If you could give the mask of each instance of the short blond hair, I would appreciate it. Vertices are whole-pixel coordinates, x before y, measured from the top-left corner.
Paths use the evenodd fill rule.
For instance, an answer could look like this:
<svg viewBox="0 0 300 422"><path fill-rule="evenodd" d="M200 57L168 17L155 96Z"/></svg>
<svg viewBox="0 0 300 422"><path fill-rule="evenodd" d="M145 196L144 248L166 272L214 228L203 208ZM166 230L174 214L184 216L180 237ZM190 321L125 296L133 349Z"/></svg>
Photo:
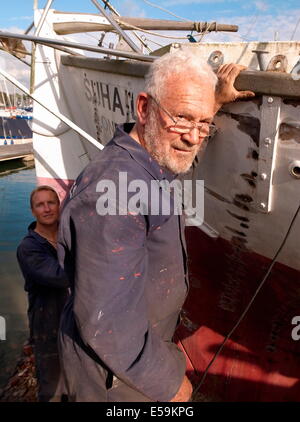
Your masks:
<svg viewBox="0 0 300 422"><path fill-rule="evenodd" d="M60 203L59 197L57 193L53 187L46 185L40 185L31 192L30 197L30 204L31 210L33 207L33 198L36 193L42 191L49 191L54 193L56 197L58 203Z"/></svg>

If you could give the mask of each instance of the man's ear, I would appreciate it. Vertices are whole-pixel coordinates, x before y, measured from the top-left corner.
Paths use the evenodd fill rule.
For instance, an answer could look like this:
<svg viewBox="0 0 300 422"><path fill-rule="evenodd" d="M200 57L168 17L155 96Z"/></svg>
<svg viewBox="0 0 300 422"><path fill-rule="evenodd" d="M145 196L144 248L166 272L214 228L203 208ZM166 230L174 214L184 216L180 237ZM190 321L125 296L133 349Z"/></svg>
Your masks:
<svg viewBox="0 0 300 422"><path fill-rule="evenodd" d="M144 92L140 92L138 95L137 100L137 107L136 105L137 117L138 121L141 125L145 125L147 116L148 114L149 99L149 95L148 94Z"/></svg>

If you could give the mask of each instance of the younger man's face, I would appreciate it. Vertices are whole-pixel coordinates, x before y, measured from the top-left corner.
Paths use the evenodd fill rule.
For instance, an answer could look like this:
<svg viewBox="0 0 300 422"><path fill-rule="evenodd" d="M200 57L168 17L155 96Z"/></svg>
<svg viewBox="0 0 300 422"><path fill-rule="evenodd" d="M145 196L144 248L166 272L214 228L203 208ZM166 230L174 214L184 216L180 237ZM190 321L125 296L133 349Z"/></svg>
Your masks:
<svg viewBox="0 0 300 422"><path fill-rule="evenodd" d="M59 202L55 193L51 191L42 190L35 193L32 199L32 214L40 224L45 225L51 225L58 222L59 216Z"/></svg>

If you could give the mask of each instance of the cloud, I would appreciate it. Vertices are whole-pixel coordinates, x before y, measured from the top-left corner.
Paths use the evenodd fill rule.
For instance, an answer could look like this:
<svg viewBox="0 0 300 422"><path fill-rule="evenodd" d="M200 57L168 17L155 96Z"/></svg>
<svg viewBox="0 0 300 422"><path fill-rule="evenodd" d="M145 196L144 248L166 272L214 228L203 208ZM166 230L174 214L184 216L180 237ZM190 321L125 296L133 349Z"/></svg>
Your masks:
<svg viewBox="0 0 300 422"><path fill-rule="evenodd" d="M254 3L257 9L257 10L262 11L266 11L268 8L268 4L266 2L260 1L255 1Z"/></svg>
<svg viewBox="0 0 300 422"><path fill-rule="evenodd" d="M19 17L12 17L7 19L7 21L13 21L28 20L33 21L33 16L23 16Z"/></svg>
<svg viewBox="0 0 300 422"><path fill-rule="evenodd" d="M24 30L16 26L12 26L5 28L1 28L1 31L5 32L16 33L22 33L23 35L24 31Z"/></svg>
<svg viewBox="0 0 300 422"><path fill-rule="evenodd" d="M140 17L145 17L146 15L145 10L136 2L132 0L126 0L121 4L120 8L119 13L120 11L121 16L125 16Z"/></svg>
<svg viewBox="0 0 300 422"><path fill-rule="evenodd" d="M237 33L223 32L212 32L204 36L203 42L234 42L257 41L273 41L277 32L277 41L289 41L296 26L297 22L300 17L300 8L293 10L292 15L289 10L283 11L276 11L274 14L258 11L253 6L252 15L247 14L246 16L236 15L220 12L216 22L227 24L235 24L239 26L239 30ZM167 39L154 36L147 34L145 35L148 40L152 39L158 43L165 45L174 42L185 42L178 37L184 37L188 34L184 32L174 31L172 33L168 32L168 35L172 34L178 39ZM293 39L300 39L300 24L299 25ZM262 2L256 2L261 9L265 8L267 3ZM156 49L160 47L150 44L152 48Z"/></svg>
<svg viewBox="0 0 300 422"><path fill-rule="evenodd" d="M236 2L240 0L167 0L163 2L162 5L167 7L170 6L180 6L190 4L209 4L222 3L226 2L227 3Z"/></svg>
<svg viewBox="0 0 300 422"><path fill-rule="evenodd" d="M252 17L246 16L235 16L220 18L219 21L225 24L233 22L240 27L238 33L211 33L206 35L203 40L205 42L227 42L250 41L274 41L275 32L278 32L278 41L289 41L300 16L300 9L295 9L291 15L290 11L281 12L275 15L267 14L262 15L258 14ZM300 33L300 28L299 26L293 39L299 39Z"/></svg>
<svg viewBox="0 0 300 422"><path fill-rule="evenodd" d="M12 56L8 53L0 51L0 68L2 69L18 80L22 84L28 88L30 79L30 68ZM9 92L13 92L13 85L8 81L6 81ZM3 86L3 82L0 84L2 85L0 89L1 90ZM2 76L0 74L0 79L3 80Z"/></svg>

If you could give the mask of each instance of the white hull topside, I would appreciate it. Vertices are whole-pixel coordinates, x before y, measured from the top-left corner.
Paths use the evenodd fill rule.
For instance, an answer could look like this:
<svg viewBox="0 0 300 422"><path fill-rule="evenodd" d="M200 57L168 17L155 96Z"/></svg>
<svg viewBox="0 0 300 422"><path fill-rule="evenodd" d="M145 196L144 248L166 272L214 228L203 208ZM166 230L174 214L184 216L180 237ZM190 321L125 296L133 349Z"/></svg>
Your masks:
<svg viewBox="0 0 300 422"><path fill-rule="evenodd" d="M205 225L201 228L209 235L230 241L234 233L242 237L243 230L236 222L235 216L246 219L247 249L272 260L281 243L299 204L299 188L298 161L300 164L300 100L290 100L283 96L263 95L254 99L228 105L214 118L220 132L209 142L204 159L197 168L197 178L205 180ZM67 56L49 47L38 45L37 50L35 80L35 95L54 109L65 115L101 143L106 144L113 134L116 123L134 121L134 107L136 95L143 87L147 64L90 58ZM52 183L62 193L90 161L97 149L35 102L34 107L33 137L37 176L40 183ZM257 55L252 50L267 50L264 59L267 65L275 55L285 56L287 73L291 72L297 61L300 42L276 42L264 43L254 42L227 44L190 44L188 48L201 48L205 59L219 60L222 51L224 62L237 62L258 70ZM300 271L300 250L298 243L300 223L298 218L279 258L279 262ZM41 35L45 37L58 37L49 24L43 26ZM47 19L50 23L55 21L55 16L51 10ZM177 44L170 48L179 48Z"/></svg>

